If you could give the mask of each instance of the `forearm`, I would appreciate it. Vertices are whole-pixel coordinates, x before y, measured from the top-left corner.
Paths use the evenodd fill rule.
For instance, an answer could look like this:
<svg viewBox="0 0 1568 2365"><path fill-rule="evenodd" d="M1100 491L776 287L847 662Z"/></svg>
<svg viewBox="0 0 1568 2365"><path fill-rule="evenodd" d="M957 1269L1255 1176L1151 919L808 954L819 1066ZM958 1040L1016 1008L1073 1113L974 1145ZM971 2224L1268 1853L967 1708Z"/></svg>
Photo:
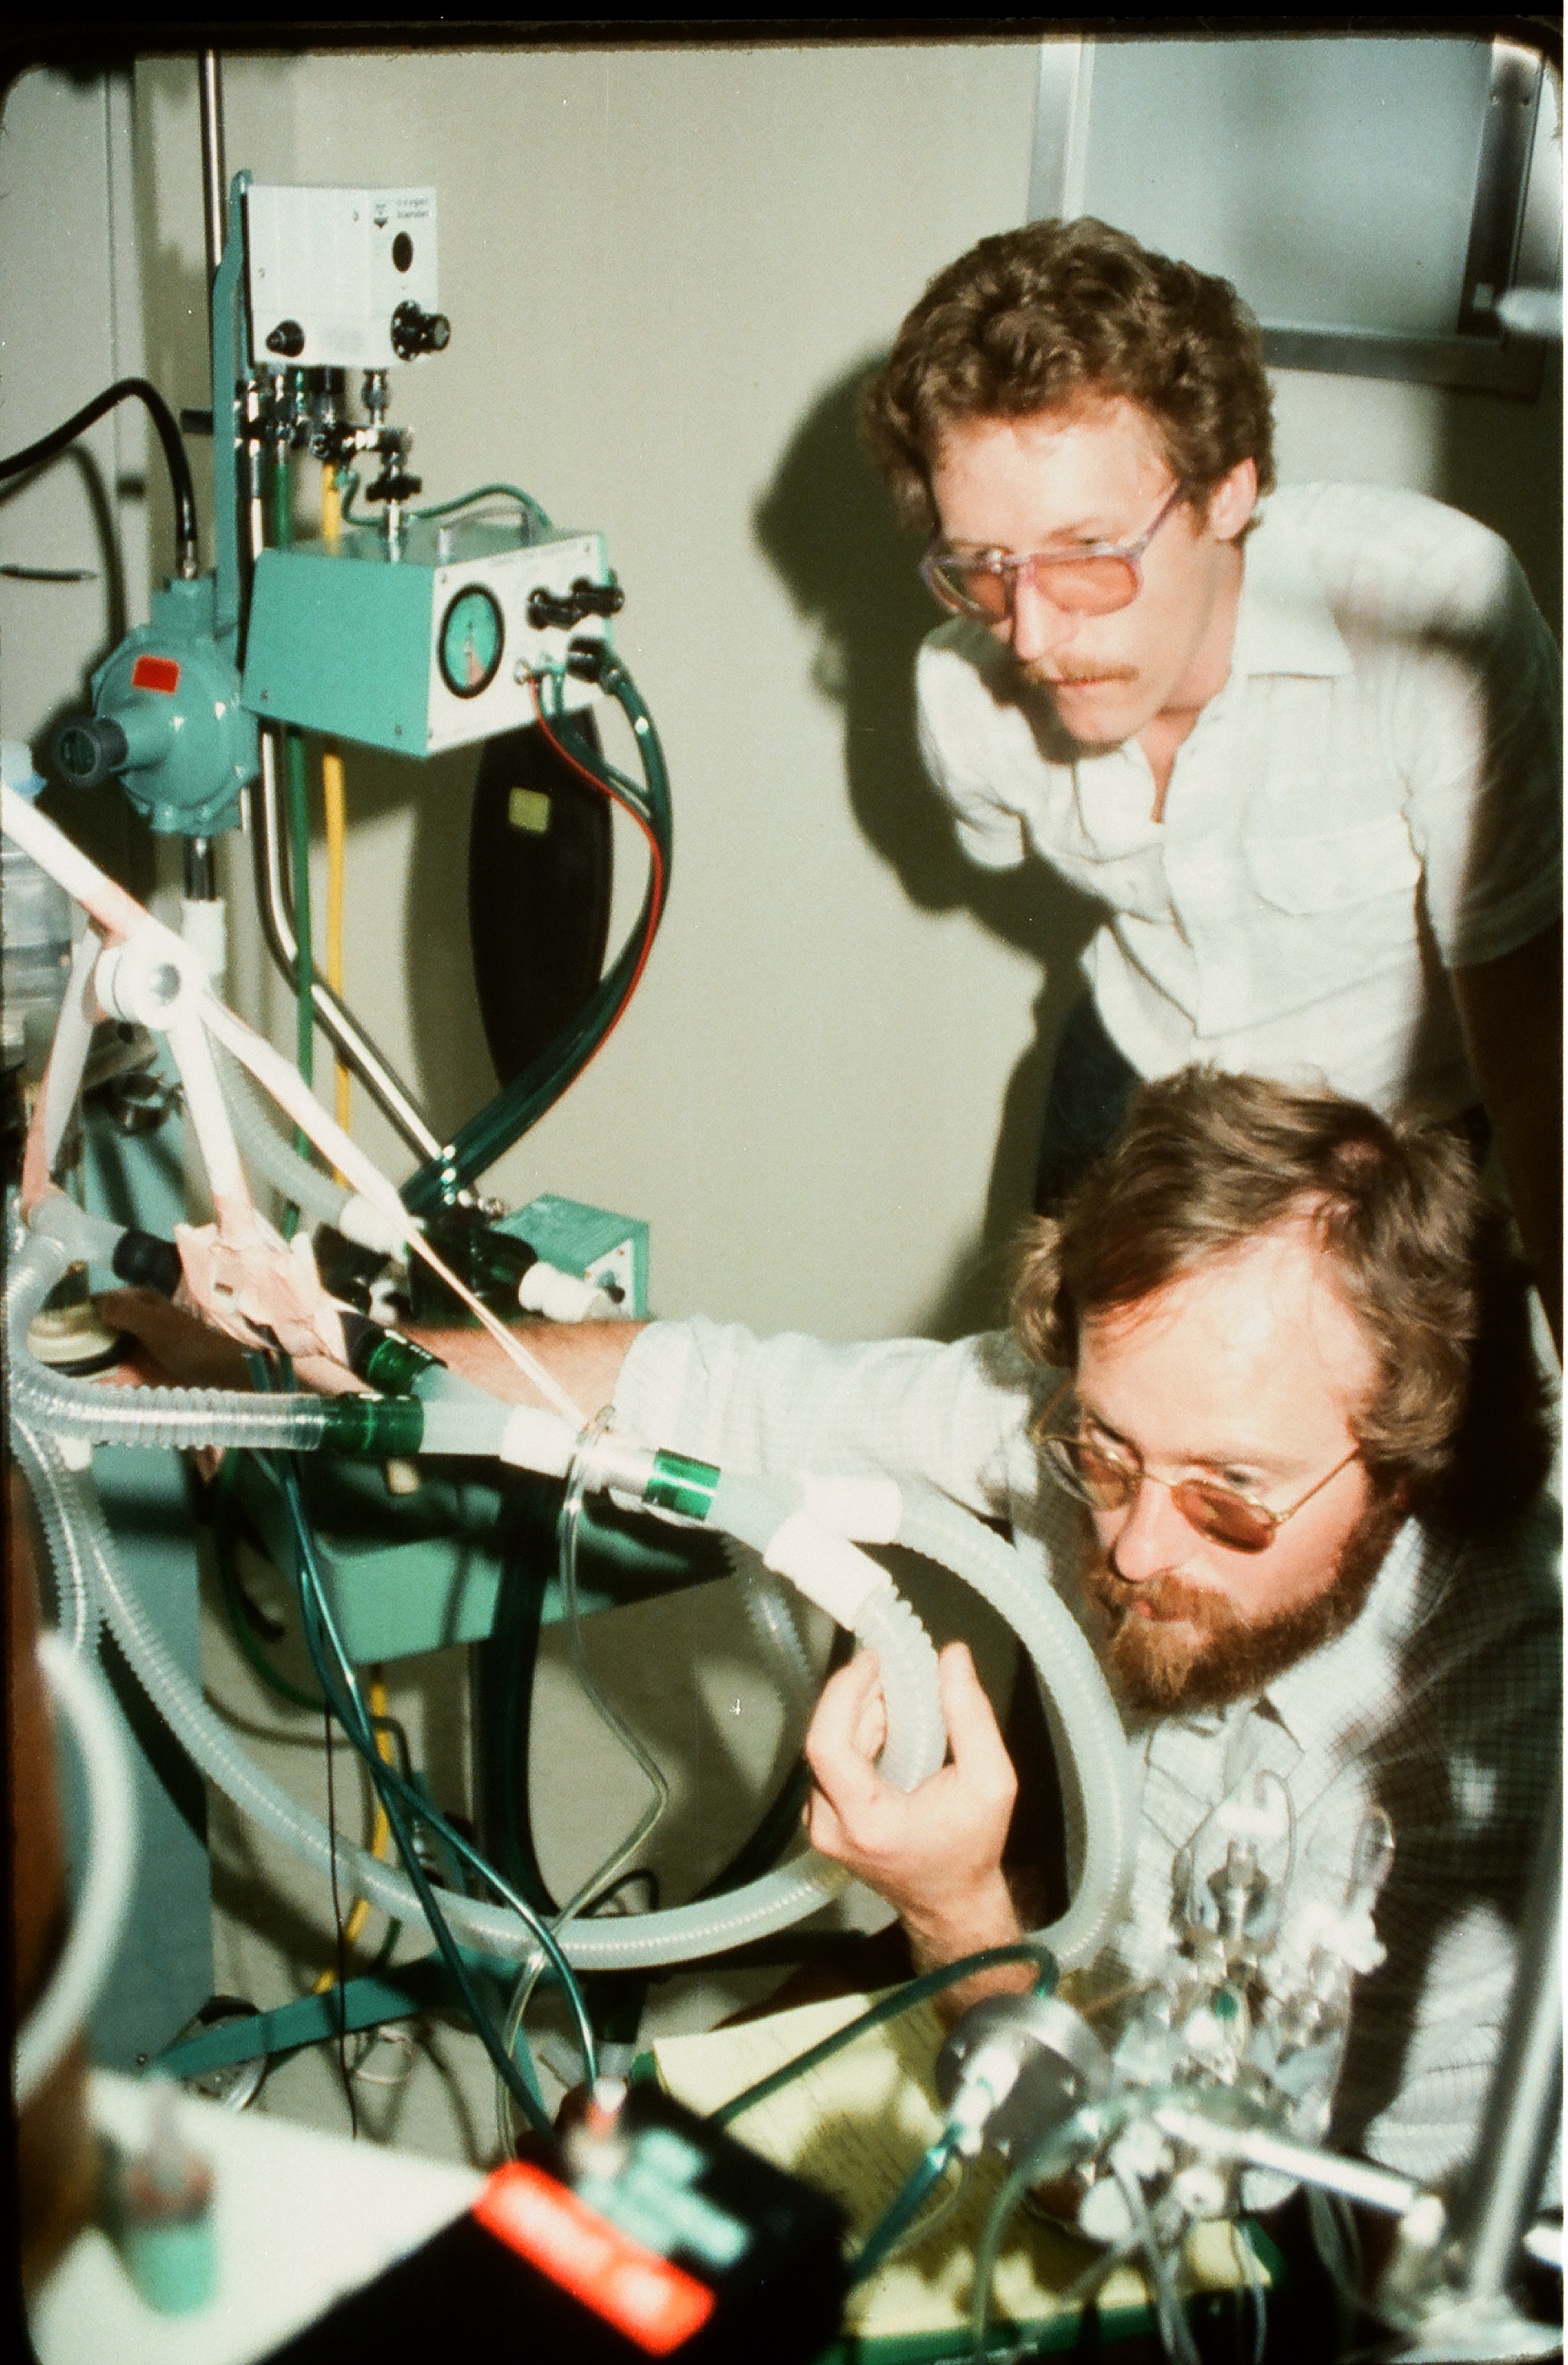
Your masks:
<svg viewBox="0 0 1568 2365"><path fill-rule="evenodd" d="M630 1322L550 1323L540 1321L517 1326L517 1336L589 1420L610 1402L626 1356L644 1326ZM410 1333L460 1376L509 1403L543 1404L547 1400L526 1372L483 1329L409 1326Z"/></svg>
<svg viewBox="0 0 1568 2365"><path fill-rule="evenodd" d="M906 1910L902 1917L917 1970L927 1972L984 1949L1014 1944L1025 1933L1006 1878L999 1869L977 1889L971 1900L960 1911L928 1916ZM1036 1973L1027 1963L1002 1965L976 1974L941 1992L935 2001L941 2018L951 2023L984 1998L996 1994L1025 1992L1033 1986Z"/></svg>

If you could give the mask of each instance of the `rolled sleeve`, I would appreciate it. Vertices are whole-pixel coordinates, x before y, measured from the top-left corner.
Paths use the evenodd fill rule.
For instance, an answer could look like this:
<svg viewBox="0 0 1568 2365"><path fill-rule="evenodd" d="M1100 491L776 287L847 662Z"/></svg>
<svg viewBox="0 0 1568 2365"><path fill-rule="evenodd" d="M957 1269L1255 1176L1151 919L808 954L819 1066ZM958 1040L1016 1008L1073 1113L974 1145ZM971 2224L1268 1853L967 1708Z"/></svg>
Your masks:
<svg viewBox="0 0 1568 2365"><path fill-rule="evenodd" d="M916 662L916 708L918 745L928 776L947 806L961 849L977 866L996 870L1016 867L1025 859L1031 846L1023 813L1006 800L1004 772L991 759L1007 726L999 718L989 687L984 661L991 650L977 646L971 628L946 625L932 634L923 645Z"/></svg>
<svg viewBox="0 0 1568 2365"><path fill-rule="evenodd" d="M1007 1333L996 1333L947 1345L918 1339L838 1348L797 1333L760 1339L745 1327L697 1318L654 1324L633 1343L615 1395L619 1424L647 1440L741 1472L837 1474L875 1468L924 1477L982 1516L1004 1516L1009 1508L1008 1450L1028 1416L1038 1377Z"/></svg>

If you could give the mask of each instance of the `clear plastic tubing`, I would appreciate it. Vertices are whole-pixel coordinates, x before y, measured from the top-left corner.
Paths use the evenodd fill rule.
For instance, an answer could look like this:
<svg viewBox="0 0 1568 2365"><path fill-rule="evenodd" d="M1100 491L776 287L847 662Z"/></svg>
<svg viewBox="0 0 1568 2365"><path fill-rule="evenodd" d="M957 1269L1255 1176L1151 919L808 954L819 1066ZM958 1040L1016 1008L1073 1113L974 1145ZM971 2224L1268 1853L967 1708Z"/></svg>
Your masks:
<svg viewBox="0 0 1568 2365"><path fill-rule="evenodd" d="M330 1449L375 1458L426 1452L458 1455L498 1453L512 1407L476 1390L471 1399L422 1406L408 1400L370 1396L271 1396L234 1391L173 1388L114 1388L66 1377L39 1363L27 1350L28 1326L76 1257L63 1239L34 1231L15 1257L6 1300L11 1384L17 1416L35 1428L93 1443L172 1448L210 1445L266 1451Z"/></svg>
<svg viewBox="0 0 1568 2365"><path fill-rule="evenodd" d="M1090 1959L1110 1931L1129 1870L1137 1827L1132 1768L1120 1723L1092 1652L1063 1605L1026 1575L1010 1548L934 1490L907 1486L900 1541L952 1570L998 1608L1027 1649L1059 1718L1085 1810L1086 1861L1073 1905L1046 1938L1065 1967ZM361 1399L263 1399L216 1391L115 1391L61 1379L27 1356L26 1327L72 1261L62 1243L33 1237L15 1261L7 1305L17 1415L29 1425L97 1440L169 1446L208 1442L267 1448L316 1446ZM566 1925L560 1934L569 1959L585 1969L647 1967L734 1946L786 1929L829 1900L846 1876L814 1855L801 1866L780 1868L726 1898L611 1923L589 1919ZM160 1668L156 1633L136 1621L134 1596L113 1570L112 1546L98 1513L92 1545L118 1638L161 1712L203 1770L258 1820L325 1870L331 1856L325 1829L253 1767L171 1661ZM890 1734L881 1765L888 1779L910 1789L941 1765L945 1746L930 1644L913 1613L890 1587L870 1593L852 1620L858 1640L880 1654ZM453 1897L449 1913L470 1942L515 1959L531 1950L532 1938L508 1909ZM399 1875L360 1852L352 1875L364 1893L398 1919L418 1914L414 1895ZM466 1403L405 1407L415 1421L454 1418L465 1434L475 1411ZM425 1450L484 1451L476 1440L465 1448L426 1436Z"/></svg>
<svg viewBox="0 0 1568 2365"><path fill-rule="evenodd" d="M1026 1569L1012 1547L933 1487L907 1482L898 1541L958 1575L1006 1620L1033 1662L1069 1756L1082 1808L1085 1855L1078 1888L1065 1916L1038 1934L1064 1969L1090 1962L1109 1938L1131 1877L1137 1841L1138 1800L1133 1759L1117 1710L1092 1648L1062 1600Z"/></svg>
<svg viewBox="0 0 1568 2365"><path fill-rule="evenodd" d="M224 1100L236 1139L243 1155L274 1183L285 1198L297 1205L306 1217L335 1227L353 1194L349 1186L341 1184L295 1150L267 1118L238 1061L226 1052L219 1054L218 1062Z"/></svg>
<svg viewBox="0 0 1568 2365"><path fill-rule="evenodd" d="M39 1638L39 1658L56 1709L72 1731L85 1777L88 1807L85 1866L68 1941L50 1981L18 2034L14 2064L14 2103L20 2112L41 2089L83 2030L110 1971L130 1898L137 1856L136 1787L127 1741L106 1682L95 1668L73 1653L59 1634L47 1631Z"/></svg>
<svg viewBox="0 0 1568 2365"><path fill-rule="evenodd" d="M44 1523L52 1545L65 1530L89 1558L105 1615L140 1685L182 1749L239 1807L325 1877L331 1872L332 1844L324 1824L255 1765L169 1653L122 1570L91 1480L49 1454L39 1475L51 1504ZM557 1933L572 1964L584 1969L647 1967L722 1950L785 1929L827 1902L847 1878L841 1868L813 1855L801 1866L779 1868L728 1897L628 1920L580 1920ZM499 1956L520 1960L535 1950L533 1935L509 1909L449 1893L443 1910L461 1940ZM913 1614L889 1592L881 1594L857 1628L863 1641L885 1655L890 1729L909 1721L896 1671L912 1642L902 1621L930 1653ZM339 1877L396 1920L418 1921L422 1912L404 1876L339 1836ZM940 1762L941 1738L927 1735L918 1779Z"/></svg>
<svg viewBox="0 0 1568 2365"><path fill-rule="evenodd" d="M96 1659L100 1627L99 1587L79 1536L73 1533L62 1518L50 1474L63 1468L59 1445L47 1432L35 1432L18 1419L13 1419L10 1430L18 1459L29 1481L55 1575L60 1615L59 1629L69 1648L86 1660Z"/></svg>
<svg viewBox="0 0 1568 2365"><path fill-rule="evenodd" d="M271 1398L218 1390L106 1388L89 1381L73 1381L39 1364L27 1351L28 1326L74 1260L64 1241L31 1232L13 1265L6 1300L10 1383L17 1415L28 1425L96 1442L175 1447L207 1444L252 1446L263 1450L316 1447L331 1428L328 1398Z"/></svg>

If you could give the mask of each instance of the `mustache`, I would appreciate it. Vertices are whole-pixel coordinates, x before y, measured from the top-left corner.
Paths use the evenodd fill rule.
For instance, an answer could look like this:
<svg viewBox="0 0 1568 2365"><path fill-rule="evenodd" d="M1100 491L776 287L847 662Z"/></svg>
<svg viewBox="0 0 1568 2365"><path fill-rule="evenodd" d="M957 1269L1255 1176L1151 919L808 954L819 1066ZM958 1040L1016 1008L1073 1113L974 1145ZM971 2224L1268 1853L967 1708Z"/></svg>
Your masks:
<svg viewBox="0 0 1568 2365"><path fill-rule="evenodd" d="M1022 664L1021 669L1031 682L1045 689L1108 683L1131 683L1137 678L1137 668L1124 665L1108 665L1080 673L1050 672L1037 660Z"/></svg>
<svg viewBox="0 0 1568 2365"><path fill-rule="evenodd" d="M1172 1574L1162 1575L1130 1588L1114 1575L1106 1556L1093 1550L1086 1557L1082 1574L1083 1586L1110 1622L1112 1633L1118 1632L1140 1607L1150 1623L1182 1620L1207 1631L1222 1631L1235 1622L1235 1613L1225 1597Z"/></svg>

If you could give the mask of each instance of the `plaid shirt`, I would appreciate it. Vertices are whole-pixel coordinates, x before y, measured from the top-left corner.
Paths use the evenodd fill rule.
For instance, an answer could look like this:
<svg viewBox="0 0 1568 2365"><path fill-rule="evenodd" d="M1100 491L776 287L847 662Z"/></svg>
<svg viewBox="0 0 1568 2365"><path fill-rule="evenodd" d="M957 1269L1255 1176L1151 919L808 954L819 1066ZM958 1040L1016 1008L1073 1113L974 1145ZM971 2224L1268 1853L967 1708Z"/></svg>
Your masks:
<svg viewBox="0 0 1568 2365"><path fill-rule="evenodd" d="M1281 1777L1294 1810L1287 1905L1343 1900L1365 1812L1381 1804L1393 1826L1396 1853L1374 1914L1385 1961L1358 1983L1329 2139L1431 2184L1462 2164L1473 2143L1512 1983L1517 1925L1537 1832L1558 1759L1562 1616L1555 1517L1547 1509L1496 1540L1455 1545L1410 1520L1395 1538L1353 1627L1300 1661L1256 1698L1215 1710L1130 1723L1127 1735L1142 1780L1142 1810L1129 1911L1114 1945L1121 1975L1148 1969L1167 1938L1177 1860L1217 1804L1262 1768ZM745 1472L889 1470L924 1477L980 1514L1009 1520L1019 1553L1079 1611L1080 1509L1043 1475L1026 1428L1035 1403L1054 1384L1002 1333L945 1346L913 1340L841 1348L793 1334L760 1341L743 1328L697 1320L653 1325L633 1345L616 1393L620 1426L642 1439ZM1284 1844L1261 1866L1277 1882L1287 1873Z"/></svg>

